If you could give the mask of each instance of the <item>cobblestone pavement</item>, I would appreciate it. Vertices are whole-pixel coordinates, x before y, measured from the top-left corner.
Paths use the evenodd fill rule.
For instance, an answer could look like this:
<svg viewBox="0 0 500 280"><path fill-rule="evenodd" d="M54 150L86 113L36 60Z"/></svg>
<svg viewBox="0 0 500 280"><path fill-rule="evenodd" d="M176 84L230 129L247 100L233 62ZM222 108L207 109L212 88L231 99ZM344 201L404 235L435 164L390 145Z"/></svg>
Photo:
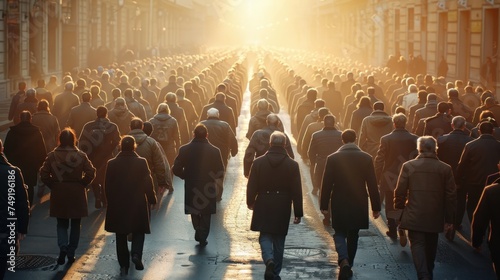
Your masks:
<svg viewBox="0 0 500 280"><path fill-rule="evenodd" d="M218 205L218 213L212 217L212 225L207 247L201 249L194 240L194 234L189 217L183 213L183 181L174 178L175 193L169 196L165 196L161 205L152 215L152 234L146 236L143 259L145 266L145 271L136 271L132 266L126 279L262 279L264 271L258 240L258 234L249 230L252 212L246 208L246 179L243 175L242 161L248 141L245 137L249 116L248 108L249 100L247 91L237 132L239 151L237 156L230 161L226 178L223 199ZM55 219L48 217L48 194L33 210L29 234L23 243L21 253L53 257L54 264L33 270L20 270L15 273L8 273L5 279L119 279L119 267L116 257L114 234L105 232L103 223L105 211L89 207L89 217L83 220L81 240L76 263L71 267L54 265L58 252L55 228ZM330 228L323 226L316 197L312 195L308 167L299 159L303 179L304 217L299 225L291 225L286 241L284 267L281 274L282 279L335 279L338 271L337 260ZM409 248L402 248L383 234L387 228L382 219L370 220L370 228L360 232L359 247L354 266L354 279L416 279ZM435 279L495 279L485 254L475 254L465 241L460 239L453 243L446 242L441 236L435 271ZM287 112L281 112L280 117L288 128L290 123ZM89 205L93 205L93 196L89 193Z"/></svg>

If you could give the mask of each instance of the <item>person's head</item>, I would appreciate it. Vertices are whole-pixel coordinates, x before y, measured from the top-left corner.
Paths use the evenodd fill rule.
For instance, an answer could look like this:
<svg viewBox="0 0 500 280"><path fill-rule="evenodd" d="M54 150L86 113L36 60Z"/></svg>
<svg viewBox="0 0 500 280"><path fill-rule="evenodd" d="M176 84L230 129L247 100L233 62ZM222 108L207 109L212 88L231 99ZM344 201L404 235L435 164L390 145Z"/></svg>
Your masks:
<svg viewBox="0 0 500 280"><path fill-rule="evenodd" d="M485 104L487 99L491 97L492 99L493 97L493 95L491 91L487 90L483 92L482 92L481 96L480 96L482 104Z"/></svg>
<svg viewBox="0 0 500 280"><path fill-rule="evenodd" d="M31 123L32 117L31 113L30 112L30 111L25 110L20 113L20 122L27 122Z"/></svg>
<svg viewBox="0 0 500 280"><path fill-rule="evenodd" d="M436 153L437 151L437 143L435 138L431 136L422 136L417 139L417 147L419 154L426 153Z"/></svg>
<svg viewBox="0 0 500 280"><path fill-rule="evenodd" d="M131 136L127 135L122 138L120 142L121 151L123 152L127 152L134 151L136 147L136 143L134 138Z"/></svg>
<svg viewBox="0 0 500 280"><path fill-rule="evenodd" d="M260 82L260 86L263 87L268 87L269 83L270 82L266 79L261 79Z"/></svg>
<svg viewBox="0 0 500 280"><path fill-rule="evenodd" d="M329 114L330 113L328 108L324 107L323 107L318 110L318 118L319 120L323 120L325 116Z"/></svg>
<svg viewBox="0 0 500 280"><path fill-rule="evenodd" d="M365 92L362 90L357 90L355 94L355 99L359 101L364 95L365 97Z"/></svg>
<svg viewBox="0 0 500 280"><path fill-rule="evenodd" d="M396 106L395 113L396 114L401 114L399 113L406 115L406 109L404 107L400 106L398 106L397 108Z"/></svg>
<svg viewBox="0 0 500 280"><path fill-rule="evenodd" d="M121 90L118 88L114 88L111 93L114 99L119 98L121 95Z"/></svg>
<svg viewBox="0 0 500 280"><path fill-rule="evenodd" d="M268 110L269 106L269 102L265 99L260 99L257 103L257 107L259 111L263 111Z"/></svg>
<svg viewBox="0 0 500 280"><path fill-rule="evenodd" d="M211 108L207 110L207 118L219 118L219 110L215 108Z"/></svg>
<svg viewBox="0 0 500 280"><path fill-rule="evenodd" d="M372 108L372 106L370 98L368 96L364 96L360 98L358 104L357 103L357 108L361 108L364 107L368 108Z"/></svg>
<svg viewBox="0 0 500 280"><path fill-rule="evenodd" d="M75 147L76 145L77 138L76 137L74 130L68 127L66 127L60 132L59 137L59 146L62 147Z"/></svg>
<svg viewBox="0 0 500 280"><path fill-rule="evenodd" d="M368 95L374 95L375 93L375 88L373 87L368 87L367 90Z"/></svg>
<svg viewBox="0 0 500 280"><path fill-rule="evenodd" d="M314 103L315 104L315 108L320 108L325 107L325 101L322 99L316 99Z"/></svg>
<svg viewBox="0 0 500 280"><path fill-rule="evenodd" d="M131 98L133 94L133 90L131 88L127 88L123 93L123 96L129 98Z"/></svg>
<svg viewBox="0 0 500 280"><path fill-rule="evenodd" d="M416 93L418 92L418 88L417 85L413 84L410 84L408 87L408 92L411 93Z"/></svg>
<svg viewBox="0 0 500 280"><path fill-rule="evenodd" d="M44 88L46 84L44 79L39 79L37 82L37 86L41 88Z"/></svg>
<svg viewBox="0 0 500 280"><path fill-rule="evenodd" d="M120 78L120 82L124 84L127 83L128 83L128 76L126 75L122 75Z"/></svg>
<svg viewBox="0 0 500 280"><path fill-rule="evenodd" d="M81 79L78 79L76 83L78 87L84 88L85 86L86 88L86 82L85 80L80 78Z"/></svg>
<svg viewBox="0 0 500 280"><path fill-rule="evenodd" d="M193 132L195 140L196 139L203 139L208 137L208 131L205 125L201 124L197 124Z"/></svg>
<svg viewBox="0 0 500 280"><path fill-rule="evenodd" d="M142 129L145 134L149 136L150 136L153 130L153 127L151 123L149 122L144 122L143 125L143 129Z"/></svg>
<svg viewBox="0 0 500 280"><path fill-rule="evenodd" d="M323 119L324 125L326 127L335 127L335 121L336 123L335 117L334 115L328 114L326 115L325 115Z"/></svg>
<svg viewBox="0 0 500 280"><path fill-rule="evenodd" d="M165 101L168 102L175 103L177 102L177 98L176 94L175 94L171 92L169 92L165 97Z"/></svg>
<svg viewBox="0 0 500 280"><path fill-rule="evenodd" d="M97 118L106 118L107 116L108 111L106 107L102 106L98 106L96 110Z"/></svg>
<svg viewBox="0 0 500 280"><path fill-rule="evenodd" d="M131 130L138 129L142 130L143 128L143 121L139 118L135 117L131 120L130 124L130 128Z"/></svg>
<svg viewBox="0 0 500 280"><path fill-rule="evenodd" d="M406 115L403 113L395 113L397 114L393 115L392 119L394 127L395 128L404 129L406 125L407 119Z"/></svg>
<svg viewBox="0 0 500 280"><path fill-rule="evenodd" d="M459 94L458 90L454 88L450 88L447 93L448 97L448 98L452 99L450 98L458 98Z"/></svg>
<svg viewBox="0 0 500 280"><path fill-rule="evenodd" d="M383 111L385 108L384 103L381 101L376 101L373 105L373 109L376 110Z"/></svg>
<svg viewBox="0 0 500 280"><path fill-rule="evenodd" d="M26 93L26 97L35 98L36 94L36 90L32 88L31 88L27 90Z"/></svg>
<svg viewBox="0 0 500 280"><path fill-rule="evenodd" d="M448 113L450 109L450 108L449 104L446 102L439 102L437 107L438 111L438 113L443 113L441 114Z"/></svg>
<svg viewBox="0 0 500 280"><path fill-rule="evenodd" d="M352 129L347 129L343 131L341 135L342 141L344 144L353 143L356 141L356 132Z"/></svg>
<svg viewBox="0 0 500 280"><path fill-rule="evenodd" d="M82 93L82 101L85 102L90 102L91 96L91 94L87 91L86 91Z"/></svg>
<svg viewBox="0 0 500 280"><path fill-rule="evenodd" d="M279 119L277 115L273 113L269 114L266 118L266 122L268 126L277 126L279 122Z"/></svg>
<svg viewBox="0 0 500 280"><path fill-rule="evenodd" d="M285 147L286 143L286 135L279 131L275 131L271 134L270 139L270 143L269 141L270 146L275 147Z"/></svg>
<svg viewBox="0 0 500 280"><path fill-rule="evenodd" d="M453 117L451 125L453 129L458 130L462 130L462 132L465 128L466 121L464 117L460 116L456 116L454 117Z"/></svg>
<svg viewBox="0 0 500 280"><path fill-rule="evenodd" d="M427 99L428 94L426 90L419 90L418 95L419 103L424 103L428 100Z"/></svg>
<svg viewBox="0 0 500 280"><path fill-rule="evenodd" d="M157 113L159 114L161 113L170 114L170 110L168 104L164 103L160 103L157 108Z"/></svg>
<svg viewBox="0 0 500 280"><path fill-rule="evenodd" d="M188 81L183 84L184 89L188 90L192 89L193 84L192 83L191 81Z"/></svg>
<svg viewBox="0 0 500 280"><path fill-rule="evenodd" d="M487 121L482 121L479 126L479 130L481 135L486 134L493 134L494 129L494 125L491 122Z"/></svg>
<svg viewBox="0 0 500 280"><path fill-rule="evenodd" d="M26 82L19 82L18 85L18 89L21 91L25 91L27 87L27 86Z"/></svg>
<svg viewBox="0 0 500 280"><path fill-rule="evenodd" d="M259 94L261 98L267 98L268 96L268 90L264 88L262 88L261 90L260 88Z"/></svg>
<svg viewBox="0 0 500 280"><path fill-rule="evenodd" d="M227 88L225 84L224 83L220 83L220 85L219 83L216 89L217 89L217 92L224 93L226 92Z"/></svg>
<svg viewBox="0 0 500 280"><path fill-rule="evenodd" d="M176 83L177 79L178 78L174 75L170 75L168 79L168 82L174 84Z"/></svg>
<svg viewBox="0 0 500 280"><path fill-rule="evenodd" d="M486 97L485 104L488 108L489 107L496 105L494 104L496 103L494 98L492 97L488 97L487 99Z"/></svg>
<svg viewBox="0 0 500 280"><path fill-rule="evenodd" d="M315 88L309 88L307 91L306 96L308 100L316 100L318 92L317 91Z"/></svg>
<svg viewBox="0 0 500 280"><path fill-rule="evenodd" d="M218 92L215 96L215 100L218 101L224 102L225 101L226 95L224 93L220 92Z"/></svg>
<svg viewBox="0 0 500 280"><path fill-rule="evenodd" d="M67 81L64 87L66 91L73 91L74 89L74 83L71 81L68 82Z"/></svg>
<svg viewBox="0 0 500 280"><path fill-rule="evenodd" d="M100 91L100 87L96 85L94 85L90 87L90 92L93 98L95 97L99 97Z"/></svg>
<svg viewBox="0 0 500 280"><path fill-rule="evenodd" d="M47 100L43 99L42 100L38 102L37 106L37 110L38 112L43 111L49 112L50 111L49 106L49 104Z"/></svg>

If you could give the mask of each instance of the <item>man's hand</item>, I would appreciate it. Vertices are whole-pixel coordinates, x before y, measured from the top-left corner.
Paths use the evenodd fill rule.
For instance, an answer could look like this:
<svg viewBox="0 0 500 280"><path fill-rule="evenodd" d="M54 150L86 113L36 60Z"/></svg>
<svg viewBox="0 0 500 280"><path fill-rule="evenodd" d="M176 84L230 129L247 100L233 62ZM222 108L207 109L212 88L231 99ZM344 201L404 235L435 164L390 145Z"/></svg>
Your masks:
<svg viewBox="0 0 500 280"><path fill-rule="evenodd" d="M321 213L324 215L328 215L329 213L329 211L327 210L321 210Z"/></svg>
<svg viewBox="0 0 500 280"><path fill-rule="evenodd" d="M294 223L295 224L299 224L301 221L301 217L295 217L294 220L293 224Z"/></svg>
<svg viewBox="0 0 500 280"><path fill-rule="evenodd" d="M251 210L253 210L254 206L255 205L248 205L248 209Z"/></svg>
<svg viewBox="0 0 500 280"><path fill-rule="evenodd" d="M374 219L378 219L380 216L380 211L372 211L372 215Z"/></svg>
<svg viewBox="0 0 500 280"><path fill-rule="evenodd" d="M25 238L26 234L18 233L18 240L21 241Z"/></svg>

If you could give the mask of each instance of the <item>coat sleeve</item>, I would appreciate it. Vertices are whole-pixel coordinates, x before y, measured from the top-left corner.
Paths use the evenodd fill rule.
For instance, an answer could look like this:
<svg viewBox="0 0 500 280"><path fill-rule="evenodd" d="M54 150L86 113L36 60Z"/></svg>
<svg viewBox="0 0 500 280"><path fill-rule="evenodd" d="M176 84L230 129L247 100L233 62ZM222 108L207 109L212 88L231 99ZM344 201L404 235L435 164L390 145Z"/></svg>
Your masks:
<svg viewBox="0 0 500 280"><path fill-rule="evenodd" d="M492 208L490 204L488 191L488 187L484 189L481 197L477 207L473 215L473 218L471 226L471 234L472 246L477 248L482 244L484 235L487 228L491 219Z"/></svg>
<svg viewBox="0 0 500 280"><path fill-rule="evenodd" d="M245 151L244 160L244 176L248 178L251 168L252 164L254 160L256 152L255 144L256 140L255 133L254 133Z"/></svg>
<svg viewBox="0 0 500 280"><path fill-rule="evenodd" d="M150 204L156 204L157 202L156 194L154 188L153 179L152 181L151 173L146 160L142 159L143 164L140 166L142 166L139 174L144 174L144 179L142 180L145 194L148 200L149 205Z"/></svg>
<svg viewBox="0 0 500 280"><path fill-rule="evenodd" d="M15 195L16 201L15 199L16 207L15 207L17 222L17 231L23 234L27 234L28 230L29 219L30 213L30 202L28 201L28 197L27 190L24 184L24 180L20 169L16 168L14 169L15 173L15 187L16 191Z"/></svg>
<svg viewBox="0 0 500 280"><path fill-rule="evenodd" d="M367 141L366 137L367 137L367 123L365 120L367 119L363 119L360 130L359 135L359 139L358 146L362 149L364 149Z"/></svg>
<svg viewBox="0 0 500 280"><path fill-rule="evenodd" d="M303 206L302 187L301 180L300 169L297 162L293 161L293 169L289 175L294 177L291 179L292 184L291 189L292 191L292 195L291 195L295 217L303 217Z"/></svg>
<svg viewBox="0 0 500 280"><path fill-rule="evenodd" d="M173 131L173 133L172 138L175 143L175 147L178 152L180 148L182 142L181 141L179 129L178 123L176 120L175 124L172 129Z"/></svg>
<svg viewBox="0 0 500 280"><path fill-rule="evenodd" d="M446 173L444 177L446 181L445 184L445 222L449 224L453 224L455 220L457 205L457 200L456 185L454 179L453 173L451 167L446 169Z"/></svg>
<svg viewBox="0 0 500 280"><path fill-rule="evenodd" d="M56 181L53 176L51 170L51 166L52 162L51 157L52 159L52 153L49 153L46 158L41 168L40 169L40 176L41 180L47 187L52 188L53 185Z"/></svg>
<svg viewBox="0 0 500 280"><path fill-rule="evenodd" d="M468 145L466 145L462 153L459 161L457 166L456 175L457 180L456 184L459 185L459 186L463 184L465 177L465 173L466 173L468 169L469 155L469 149Z"/></svg>
<svg viewBox="0 0 500 280"><path fill-rule="evenodd" d="M301 150L303 154L305 159L308 159L308 150L311 140L312 135L312 131L311 126L308 126L305 133L301 143L302 145Z"/></svg>
<svg viewBox="0 0 500 280"><path fill-rule="evenodd" d="M258 165L252 165L249 174L247 185L247 205L249 208L254 206L258 193L258 186L259 170Z"/></svg>
<svg viewBox="0 0 500 280"><path fill-rule="evenodd" d="M316 139L313 134L308 148L307 149L307 155L313 168L316 163L317 154L316 143Z"/></svg>
<svg viewBox="0 0 500 280"><path fill-rule="evenodd" d="M181 149L178 154L174 161L174 165L172 166L172 170L173 174L182 179L185 179L185 172L184 174L185 163L183 158L184 156L184 149Z"/></svg>
<svg viewBox="0 0 500 280"><path fill-rule="evenodd" d="M42 165L46 157L47 153L45 146L44 140L41 132L38 129L38 133L36 133L35 137L37 138L35 144L36 142L36 148L35 148L38 154L37 154L36 158L37 168L40 168Z"/></svg>
<svg viewBox="0 0 500 280"><path fill-rule="evenodd" d="M409 186L409 179L408 174L411 167L410 168L406 162L402 167L399 176L398 180L397 185L394 191L394 208L397 209L404 209L406 205L405 205L407 198L407 194Z"/></svg>
<svg viewBox="0 0 500 280"><path fill-rule="evenodd" d="M381 209L380 195L378 189L377 182L374 170L373 162L371 158L371 156L367 161L367 171L366 183L368 190L369 195L372 209L372 211L380 211Z"/></svg>
<svg viewBox="0 0 500 280"><path fill-rule="evenodd" d="M288 135L285 134L286 138L286 144L285 148L290 158L294 159L294 154L291 144L290 140L288 136Z"/></svg>
<svg viewBox="0 0 500 280"><path fill-rule="evenodd" d="M325 167L323 175L323 177L321 189L320 204L320 210L328 210L330 205L329 206L332 191L333 187L335 170L333 170L334 168L334 162L333 158L329 157L328 158Z"/></svg>
<svg viewBox="0 0 500 280"><path fill-rule="evenodd" d="M385 159L387 151L387 141L385 141L382 137L381 142L374 161L374 168L376 177L378 181L379 182L380 182L385 161Z"/></svg>
<svg viewBox="0 0 500 280"><path fill-rule="evenodd" d="M83 185L87 186L88 185L92 182L95 177L95 174L96 170L88 158L86 154L82 152L81 155L83 159L83 171L84 175L81 181Z"/></svg>
<svg viewBox="0 0 500 280"><path fill-rule="evenodd" d="M238 151L238 143L235 134L231 128L229 126L228 129L228 141L231 152L231 156L234 157L237 155Z"/></svg>
<svg viewBox="0 0 500 280"><path fill-rule="evenodd" d="M156 177L158 184L158 185L162 186L164 185L168 185L166 177L167 177L167 169L165 165L165 161L163 157L163 152L160 150L159 145L154 139L149 139L152 140L150 145L153 162L152 161L153 166L150 166L152 172L151 173Z"/></svg>

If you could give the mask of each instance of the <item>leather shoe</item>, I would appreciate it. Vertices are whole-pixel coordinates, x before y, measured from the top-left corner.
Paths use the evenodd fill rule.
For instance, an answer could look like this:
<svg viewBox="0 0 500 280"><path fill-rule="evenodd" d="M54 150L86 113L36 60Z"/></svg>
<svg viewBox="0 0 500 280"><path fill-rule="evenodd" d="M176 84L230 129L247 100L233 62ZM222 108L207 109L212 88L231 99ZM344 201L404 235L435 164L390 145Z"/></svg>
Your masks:
<svg viewBox="0 0 500 280"><path fill-rule="evenodd" d="M264 278L266 280L274 280L275 276L274 271L275 265L274 260L271 259L267 261L266 266Z"/></svg>
<svg viewBox="0 0 500 280"><path fill-rule="evenodd" d="M71 265L75 262L76 259L75 256L72 256L68 255L67 257L68 261L69 262L66 264Z"/></svg>
<svg viewBox="0 0 500 280"><path fill-rule="evenodd" d="M120 276L124 276L128 275L128 273L129 267L120 267Z"/></svg>
<svg viewBox="0 0 500 280"><path fill-rule="evenodd" d="M349 279L353 274L351 268L347 259L345 259L341 261L340 266L340 270L338 278L340 280Z"/></svg>
<svg viewBox="0 0 500 280"><path fill-rule="evenodd" d="M398 230L399 236L399 238L400 244L403 248L404 247L407 245L407 238L405 230L401 229Z"/></svg>
<svg viewBox="0 0 500 280"><path fill-rule="evenodd" d="M199 245L202 247L204 247L209 243L205 240L201 240L203 241L199 241Z"/></svg>
<svg viewBox="0 0 500 280"><path fill-rule="evenodd" d="M132 257L132 261L135 265L136 270L143 270L144 268L144 266L138 255L134 254Z"/></svg>
<svg viewBox="0 0 500 280"><path fill-rule="evenodd" d="M67 254L68 253L64 251L60 251L59 256L57 262L58 265L63 265L65 263L65 259Z"/></svg>
<svg viewBox="0 0 500 280"><path fill-rule="evenodd" d="M395 240L397 239L397 231L395 230L388 230L387 232L386 230L386 235L392 239Z"/></svg>

